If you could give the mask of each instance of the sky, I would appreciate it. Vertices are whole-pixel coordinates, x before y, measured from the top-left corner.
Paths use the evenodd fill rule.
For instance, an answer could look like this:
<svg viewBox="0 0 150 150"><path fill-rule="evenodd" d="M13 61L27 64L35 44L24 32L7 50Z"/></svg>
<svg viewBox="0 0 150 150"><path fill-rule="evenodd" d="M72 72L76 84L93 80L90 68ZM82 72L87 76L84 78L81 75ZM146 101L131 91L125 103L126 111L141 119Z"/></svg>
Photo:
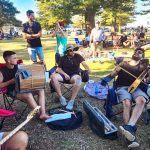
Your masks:
<svg viewBox="0 0 150 150"><path fill-rule="evenodd" d="M9 0L14 3L14 5L20 12L21 13L16 15L17 19L21 20L23 23L27 21L26 12L26 11L30 9L34 11L36 16L36 12L38 11L36 4L36 0ZM150 14L147 15L143 16L140 15L136 16L136 21L130 24L127 25L130 26L135 27L139 26L143 25L143 26L147 27L148 23L149 20L149 27L150 25ZM137 0L137 9L135 10L140 11L142 8L142 10L146 8L142 6L142 2L139 0Z"/></svg>

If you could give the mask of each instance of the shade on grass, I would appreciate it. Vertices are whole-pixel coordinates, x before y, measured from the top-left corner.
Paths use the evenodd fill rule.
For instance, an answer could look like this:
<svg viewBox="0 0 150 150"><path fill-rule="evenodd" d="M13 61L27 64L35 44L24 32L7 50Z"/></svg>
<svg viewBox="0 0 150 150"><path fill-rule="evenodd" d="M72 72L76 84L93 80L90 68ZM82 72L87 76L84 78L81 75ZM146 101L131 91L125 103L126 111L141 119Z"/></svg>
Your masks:
<svg viewBox="0 0 150 150"><path fill-rule="evenodd" d="M27 51L26 45L27 45L25 40L22 38L16 38L18 39L10 40L1 40L0 43L0 62L4 62L2 56L3 51L6 50L12 50L16 52L19 59L23 59L24 63L24 64L28 64L32 63L29 58ZM50 36L46 36L42 38L42 43L44 51L45 61L46 61L47 69L49 69L54 66L55 62L54 56L55 54L56 41L55 38L50 38ZM114 61L105 61L105 62L101 64L98 62L95 63L89 62L86 63L90 66L92 72L90 76L92 78L99 78L104 76L110 73L114 67ZM116 52L116 56L122 56L122 52L129 52L128 55L125 56L130 57L131 57L133 50L134 49L120 49ZM150 52L148 49L145 54L146 58L150 58ZM70 37L69 35L69 43L74 43L74 38L76 37ZM77 37L81 40L85 37L82 36ZM113 49L111 48L107 49L109 50Z"/></svg>

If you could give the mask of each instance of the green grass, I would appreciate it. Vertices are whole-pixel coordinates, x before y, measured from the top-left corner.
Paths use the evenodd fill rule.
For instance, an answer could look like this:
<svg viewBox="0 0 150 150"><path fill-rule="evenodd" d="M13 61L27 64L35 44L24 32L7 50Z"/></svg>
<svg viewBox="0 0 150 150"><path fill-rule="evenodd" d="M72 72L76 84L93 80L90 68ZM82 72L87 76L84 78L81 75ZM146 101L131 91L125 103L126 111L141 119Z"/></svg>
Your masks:
<svg viewBox="0 0 150 150"><path fill-rule="evenodd" d="M12 50L16 52L19 59L23 59L25 65L26 64L31 64L32 62L29 58L26 45L26 40L25 40L22 38L19 38L11 40L6 40L0 41L0 62L4 62L2 56L3 51L8 50ZM50 36L46 36L42 38L42 43L44 51L45 61L46 61L47 69L48 69L54 66L55 62L54 56L55 54L56 41L55 38L51 38ZM97 62L95 63L89 62L88 60L87 64L89 65L92 72L90 76L91 76L91 78L101 77L110 73L114 67L114 62L112 61L103 61L105 62L101 64ZM130 57L132 54L133 50L129 49L120 49L116 52L116 56L122 56L122 52L128 51L130 53L126 56ZM76 37L70 37L69 35L68 40L69 38L69 43L74 43L74 38ZM146 55L145 53L146 58L150 58L150 51L146 51ZM83 36L80 36L78 37L80 40L84 38ZM109 50L112 49L111 47ZM107 51L106 49L105 51Z"/></svg>

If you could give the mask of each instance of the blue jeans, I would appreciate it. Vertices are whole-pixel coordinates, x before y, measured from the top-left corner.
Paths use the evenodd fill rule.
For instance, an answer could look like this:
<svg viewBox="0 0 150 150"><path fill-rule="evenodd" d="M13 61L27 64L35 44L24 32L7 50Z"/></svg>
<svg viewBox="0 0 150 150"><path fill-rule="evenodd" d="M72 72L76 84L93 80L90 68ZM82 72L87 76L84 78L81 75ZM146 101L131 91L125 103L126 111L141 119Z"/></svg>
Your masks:
<svg viewBox="0 0 150 150"><path fill-rule="evenodd" d="M28 48L28 52L30 57L33 62L36 62L37 60L36 54L41 62L42 61L44 60L43 48L41 47L36 47L34 48Z"/></svg>

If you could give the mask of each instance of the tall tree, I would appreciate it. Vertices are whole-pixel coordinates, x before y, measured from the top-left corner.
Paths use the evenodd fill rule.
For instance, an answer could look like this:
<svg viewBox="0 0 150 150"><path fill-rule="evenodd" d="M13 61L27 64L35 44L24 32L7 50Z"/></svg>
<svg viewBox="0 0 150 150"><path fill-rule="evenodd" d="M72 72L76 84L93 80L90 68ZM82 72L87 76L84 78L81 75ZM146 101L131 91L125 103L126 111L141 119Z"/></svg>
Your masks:
<svg viewBox="0 0 150 150"><path fill-rule="evenodd" d="M21 26L21 21L17 20L15 16L18 12L19 14L19 12L13 5L13 3L8 0L0 0L0 27L1 27L5 24L11 24L17 26Z"/></svg>
<svg viewBox="0 0 150 150"><path fill-rule="evenodd" d="M49 18L49 20L50 24L51 24L57 20L63 20L68 23L73 15L81 15L85 16L85 23L90 29L94 27L95 21L95 15L96 13L99 9L101 5L104 0L67 0L69 1L63 0L57 0L53 1L49 0L38 0L38 4L40 17L44 20ZM47 12L48 10L50 12ZM45 11L46 9L47 11Z"/></svg>
<svg viewBox="0 0 150 150"><path fill-rule="evenodd" d="M92 29L94 27L95 21L95 17L96 13L100 11L101 8L108 9L109 9L109 11L113 13L113 17L112 24L116 30L117 26L117 22L116 21L117 17L117 13L124 12L132 12L134 8L135 0L92 0L54 0L56 1L48 0L38 0L39 13L42 19L43 16L43 20L47 20L49 18L50 23L51 21L50 20L59 20L61 19L67 21L65 22L69 22L72 16L77 14L81 15L82 14L85 18L85 25L90 29Z"/></svg>
<svg viewBox="0 0 150 150"><path fill-rule="evenodd" d="M129 22L135 21L133 19L135 6L136 2L135 0L108 0L104 3L103 8L105 11L101 14L104 19L103 18L103 23L105 23L109 25L112 25L114 29L114 31L118 31L118 27L122 26L120 25L125 25Z"/></svg>
<svg viewBox="0 0 150 150"><path fill-rule="evenodd" d="M143 7L144 5L147 9L146 10L142 10L142 13L145 15L149 13L150 13L150 0L141 0L143 3ZM148 8L149 8L149 9L148 10Z"/></svg>

